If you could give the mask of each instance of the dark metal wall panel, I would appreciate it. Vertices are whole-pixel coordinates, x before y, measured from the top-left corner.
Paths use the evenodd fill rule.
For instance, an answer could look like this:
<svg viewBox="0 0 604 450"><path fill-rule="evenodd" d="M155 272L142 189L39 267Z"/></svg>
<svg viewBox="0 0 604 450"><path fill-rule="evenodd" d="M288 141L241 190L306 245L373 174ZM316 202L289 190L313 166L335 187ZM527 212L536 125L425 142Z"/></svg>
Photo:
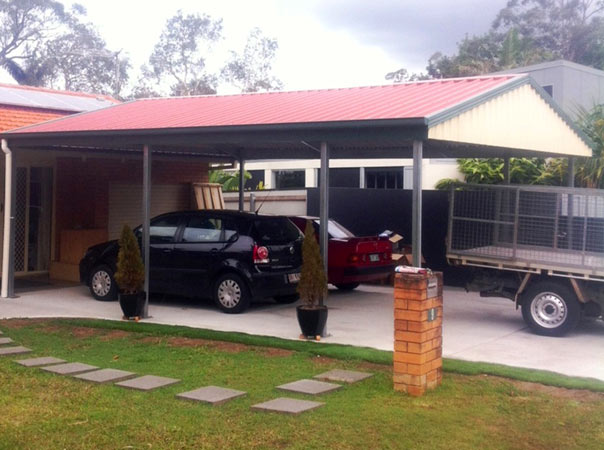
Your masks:
<svg viewBox="0 0 604 450"><path fill-rule="evenodd" d="M408 190L392 190L348 188L332 188L330 190L330 217L341 223L357 235L375 235L387 229L395 232L403 236L405 243L411 245L412 229L412 192ZM423 254L428 266L434 269L440 269L446 266L445 251L445 240L447 231L448 209L448 191L423 191L423 200L422 204L423 214L423 237L422 242ZM307 204L307 214L313 216L319 216L319 189L308 189Z"/></svg>

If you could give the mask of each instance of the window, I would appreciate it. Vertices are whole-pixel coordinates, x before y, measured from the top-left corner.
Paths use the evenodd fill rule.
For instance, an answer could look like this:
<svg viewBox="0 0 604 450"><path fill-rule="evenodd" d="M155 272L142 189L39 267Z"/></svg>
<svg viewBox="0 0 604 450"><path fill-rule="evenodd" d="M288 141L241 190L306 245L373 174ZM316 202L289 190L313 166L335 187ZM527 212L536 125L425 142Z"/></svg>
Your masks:
<svg viewBox="0 0 604 450"><path fill-rule="evenodd" d="M553 99L553 85L546 85L541 87L544 89Z"/></svg>
<svg viewBox="0 0 604 450"><path fill-rule="evenodd" d="M365 184L366 188L381 189L403 189L404 168L365 168Z"/></svg>
<svg viewBox="0 0 604 450"><path fill-rule="evenodd" d="M301 231L289 220L282 217L272 217L270 218L259 219L254 221L254 225L256 237L262 244L280 244L289 243L298 239L301 238Z"/></svg>
<svg viewBox="0 0 604 450"><path fill-rule="evenodd" d="M290 189L305 188L305 170L278 170L274 171L275 183L275 189Z"/></svg>
<svg viewBox="0 0 604 450"><path fill-rule="evenodd" d="M223 240L222 237L222 222L220 218L202 217L191 217L184 231L182 241L191 243L208 242L215 242Z"/></svg>
<svg viewBox="0 0 604 450"><path fill-rule="evenodd" d="M180 218L177 216L170 216L157 219L151 222L150 227L150 243L154 244L161 243L169 243L173 242L179 224Z"/></svg>

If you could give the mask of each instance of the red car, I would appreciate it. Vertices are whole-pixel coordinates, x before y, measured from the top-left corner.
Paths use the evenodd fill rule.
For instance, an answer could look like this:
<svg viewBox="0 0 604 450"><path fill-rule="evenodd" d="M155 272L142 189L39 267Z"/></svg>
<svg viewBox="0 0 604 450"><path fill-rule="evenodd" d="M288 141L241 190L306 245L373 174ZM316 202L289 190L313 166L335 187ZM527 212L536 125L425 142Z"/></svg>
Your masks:
<svg viewBox="0 0 604 450"><path fill-rule="evenodd" d="M387 237L372 236L368 237L358 237L341 225L333 220L329 220L328 231L329 238L328 249L328 282L343 290L353 290L362 282L378 281L386 279L393 271L394 265L392 258L392 245ZM306 226L306 221L311 220L314 226L317 239L319 239L319 219L315 217L304 217L290 216L289 218L303 233Z"/></svg>

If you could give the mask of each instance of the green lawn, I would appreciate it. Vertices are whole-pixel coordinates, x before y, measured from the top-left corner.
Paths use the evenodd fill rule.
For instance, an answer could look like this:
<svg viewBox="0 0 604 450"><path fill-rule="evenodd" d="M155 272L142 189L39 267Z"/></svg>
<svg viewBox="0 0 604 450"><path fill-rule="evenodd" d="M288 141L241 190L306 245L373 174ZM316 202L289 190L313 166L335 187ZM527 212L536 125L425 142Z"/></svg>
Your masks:
<svg viewBox="0 0 604 450"><path fill-rule="evenodd" d="M534 384L487 375L463 375L446 371L441 388L420 398L411 398L392 390L390 353L342 346L289 341L176 327L114 322L74 320L0 320L0 330L20 344L35 349L32 356L53 356L103 367L180 378L182 383L147 393L127 390L111 385L97 385L20 366L11 361L18 357L0 357L0 448L58 448L357 448L362 449L385 448L564 448L599 449L604 447L604 394L600 392L571 390ZM334 367L375 372L375 377L317 398L327 404L321 408L295 417L250 411L250 405L284 395L274 389L277 385L315 375ZM174 394L207 385L217 385L247 391L249 396L215 407L175 399ZM506 369L448 361L449 369L458 372L495 372ZM525 378L549 376L551 381L564 381L564 377L513 369L512 376L525 373ZM600 389L601 384L584 380L565 379L570 383ZM290 395L297 398L316 399L305 395Z"/></svg>

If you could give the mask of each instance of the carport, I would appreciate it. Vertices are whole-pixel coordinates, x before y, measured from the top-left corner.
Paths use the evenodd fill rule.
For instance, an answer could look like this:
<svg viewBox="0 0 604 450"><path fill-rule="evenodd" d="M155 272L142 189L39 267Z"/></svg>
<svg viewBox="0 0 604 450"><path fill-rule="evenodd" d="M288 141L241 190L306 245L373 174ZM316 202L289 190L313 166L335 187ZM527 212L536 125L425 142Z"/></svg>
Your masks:
<svg viewBox="0 0 604 450"><path fill-rule="evenodd" d="M588 141L547 94L526 75L501 75L480 77L436 80L383 86L326 90L137 100L95 111L23 128L2 134L2 148L6 156L4 239L1 297L13 297L14 268L12 263L14 240L13 206L15 199L13 154L30 149L72 152L85 155L104 153L141 154L143 161L143 241L145 262L149 260L149 212L151 181L151 160L156 155L177 155L182 158L205 158L210 161L239 161L242 173L247 160L320 158L321 224L328 223L329 160L339 158L414 158L413 203L413 265L420 266L421 244L421 158L592 156ZM320 241L325 264L327 260L327 227L321 226ZM240 188L239 207L243 209L243 193Z"/></svg>

